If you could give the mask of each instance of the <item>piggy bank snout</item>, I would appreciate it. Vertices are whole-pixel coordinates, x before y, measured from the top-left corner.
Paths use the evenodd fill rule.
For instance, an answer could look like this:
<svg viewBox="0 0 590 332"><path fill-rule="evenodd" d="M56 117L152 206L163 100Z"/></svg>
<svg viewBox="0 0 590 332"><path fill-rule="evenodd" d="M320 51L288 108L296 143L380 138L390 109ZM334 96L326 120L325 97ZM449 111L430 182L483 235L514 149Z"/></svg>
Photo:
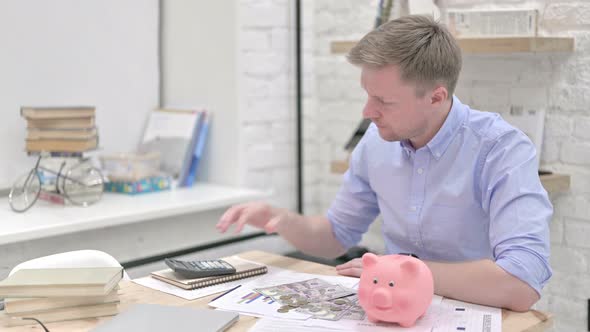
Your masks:
<svg viewBox="0 0 590 332"><path fill-rule="evenodd" d="M393 298L391 293L386 290L381 288L377 288L373 293L372 296L373 303L377 308L382 309L387 309L392 307L393 303Z"/></svg>

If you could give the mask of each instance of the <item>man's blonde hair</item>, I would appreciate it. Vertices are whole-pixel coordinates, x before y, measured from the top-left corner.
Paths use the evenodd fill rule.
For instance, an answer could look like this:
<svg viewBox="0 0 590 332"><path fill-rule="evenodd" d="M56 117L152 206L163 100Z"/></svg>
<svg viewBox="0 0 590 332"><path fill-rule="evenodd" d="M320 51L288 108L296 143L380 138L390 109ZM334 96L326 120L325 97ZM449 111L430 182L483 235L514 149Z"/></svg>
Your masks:
<svg viewBox="0 0 590 332"><path fill-rule="evenodd" d="M455 39L445 27L427 16L415 15L409 15L387 22L363 37L351 50L347 56L350 63L360 66L381 67L389 65L399 65L402 79L417 84L417 96L423 96L427 88L432 88L439 83L446 87L451 99L457 83L462 64L461 51Z"/></svg>

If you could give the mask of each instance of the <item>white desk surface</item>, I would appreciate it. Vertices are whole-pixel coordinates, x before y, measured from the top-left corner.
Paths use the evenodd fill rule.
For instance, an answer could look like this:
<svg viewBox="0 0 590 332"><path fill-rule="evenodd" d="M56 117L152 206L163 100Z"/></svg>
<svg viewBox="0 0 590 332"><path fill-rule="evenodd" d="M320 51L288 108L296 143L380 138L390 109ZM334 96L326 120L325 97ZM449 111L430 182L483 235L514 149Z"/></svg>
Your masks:
<svg viewBox="0 0 590 332"><path fill-rule="evenodd" d="M236 204L268 197L264 192L240 188L200 183L191 188L182 188L166 191L136 195L105 193L99 202L88 207L80 207L69 204L62 206L39 200L34 206L24 213L17 213L11 210L7 198L0 199L0 245L58 235L119 225L134 223L152 219L223 208Z"/></svg>

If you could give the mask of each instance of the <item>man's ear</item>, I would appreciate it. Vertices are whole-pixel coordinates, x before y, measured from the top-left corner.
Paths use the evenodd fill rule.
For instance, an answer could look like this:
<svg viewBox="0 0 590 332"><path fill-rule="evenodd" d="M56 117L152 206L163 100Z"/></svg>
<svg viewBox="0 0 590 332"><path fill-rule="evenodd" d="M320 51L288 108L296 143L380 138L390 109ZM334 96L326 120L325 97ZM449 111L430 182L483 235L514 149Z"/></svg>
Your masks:
<svg viewBox="0 0 590 332"><path fill-rule="evenodd" d="M375 265L376 263L377 265L378 258L375 254L369 253L365 253L362 257L362 264L363 268L367 268Z"/></svg>
<svg viewBox="0 0 590 332"><path fill-rule="evenodd" d="M435 87L435 88L432 92L431 97L431 101L432 106L438 107L439 106L444 102L447 100L448 96L449 96L448 91L445 86L439 85Z"/></svg>

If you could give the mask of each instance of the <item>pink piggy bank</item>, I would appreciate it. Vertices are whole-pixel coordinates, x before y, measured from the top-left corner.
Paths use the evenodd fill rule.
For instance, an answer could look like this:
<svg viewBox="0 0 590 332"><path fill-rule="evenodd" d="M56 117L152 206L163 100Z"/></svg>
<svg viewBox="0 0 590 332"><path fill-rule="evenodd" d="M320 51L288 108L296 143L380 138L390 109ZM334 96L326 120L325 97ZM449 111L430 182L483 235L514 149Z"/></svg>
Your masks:
<svg viewBox="0 0 590 332"><path fill-rule="evenodd" d="M424 315L431 303L434 292L434 287L432 273L425 263L414 257L403 255L395 255L377 256L371 253L367 253L362 256L363 269L360 279L358 294L359 302L366 313L369 320L373 322L383 321L396 323L404 327L410 327L414 325L417 319Z"/></svg>

